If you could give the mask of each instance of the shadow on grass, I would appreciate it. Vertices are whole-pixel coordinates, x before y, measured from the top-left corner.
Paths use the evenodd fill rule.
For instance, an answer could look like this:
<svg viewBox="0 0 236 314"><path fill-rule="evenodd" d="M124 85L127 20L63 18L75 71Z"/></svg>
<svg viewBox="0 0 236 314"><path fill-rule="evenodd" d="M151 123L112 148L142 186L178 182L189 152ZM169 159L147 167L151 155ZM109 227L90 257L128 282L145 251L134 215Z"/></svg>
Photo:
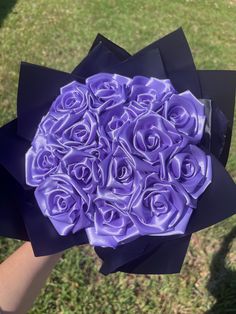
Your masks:
<svg viewBox="0 0 236 314"><path fill-rule="evenodd" d="M18 0L1 0L0 3L0 28L2 25L4 20L10 12L11 12L17 1Z"/></svg>
<svg viewBox="0 0 236 314"><path fill-rule="evenodd" d="M236 272L227 267L226 260L227 255L230 251L234 238L236 238L236 227L234 227L226 236L218 252L214 256L210 267L211 275L209 280L207 286L208 291L215 297L216 301L215 305L205 314L211 314L236 313Z"/></svg>

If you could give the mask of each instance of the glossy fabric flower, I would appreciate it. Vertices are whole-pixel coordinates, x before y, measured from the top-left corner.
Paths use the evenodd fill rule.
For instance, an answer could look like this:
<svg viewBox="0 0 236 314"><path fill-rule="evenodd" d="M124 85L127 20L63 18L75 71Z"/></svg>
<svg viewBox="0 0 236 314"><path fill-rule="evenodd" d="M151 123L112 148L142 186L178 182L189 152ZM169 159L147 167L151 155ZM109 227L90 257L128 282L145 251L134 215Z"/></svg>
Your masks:
<svg viewBox="0 0 236 314"><path fill-rule="evenodd" d="M77 182L79 186L83 189L85 193L92 193L96 191L96 186L99 180L99 172L97 158L91 154L85 153L76 149L71 149L62 159L61 166L64 173L66 173Z"/></svg>
<svg viewBox="0 0 236 314"><path fill-rule="evenodd" d="M210 183L210 178L212 177L210 164L211 162L210 157L205 154L201 149L194 145L189 145L181 151L173 156L169 161L168 167L168 171L170 178L177 180L191 196L197 199L203 192Z"/></svg>
<svg viewBox="0 0 236 314"><path fill-rule="evenodd" d="M204 105L189 92L177 94L170 81L138 76L133 79L119 75L106 73L100 73L86 79L85 85L74 81L60 89L60 94L52 104L48 114L44 116L38 127L32 146L26 154L26 179L28 184L36 187L35 196L42 213L48 217L59 234L64 235L84 229L87 234L90 244L95 246L114 247L129 242L142 235L165 236L184 233L192 213L196 209L197 200L211 182L211 159L197 146L202 137L205 120Z"/></svg>
<svg viewBox="0 0 236 314"><path fill-rule="evenodd" d="M27 184L28 184L32 186L36 186L42 182L45 178L54 172L55 172L57 167L59 163L59 160L54 151L52 146L43 146L36 150L32 147L27 153L27 161L26 165L27 171L26 170L27 175L26 180Z"/></svg>
<svg viewBox="0 0 236 314"><path fill-rule="evenodd" d="M187 136L189 140L193 143L197 143L201 140L203 133L205 123L204 106L189 90L185 92L177 95L173 94L168 101L165 102L163 113L163 116L173 124L179 132Z"/></svg>
<svg viewBox="0 0 236 314"><path fill-rule="evenodd" d="M177 182L165 182L160 180L157 175L152 173L144 179L144 184L141 195L140 195L133 201L131 215L132 219L140 233L144 235L156 234L173 234L184 233L187 224L191 215L195 202L193 202L190 195L184 191L180 184Z"/></svg>
<svg viewBox="0 0 236 314"><path fill-rule="evenodd" d="M40 185L36 188L35 192L35 196L40 208L45 216L49 218L55 228L60 235L65 235L71 232L75 233L76 232L91 224L88 213L90 201L88 196L82 190L76 182L76 181L67 175L63 174L54 174L49 177Z"/></svg>
<svg viewBox="0 0 236 314"><path fill-rule="evenodd" d="M152 112L140 116L135 120L127 124L123 129L119 137L119 139L124 147L128 150L133 154L146 161L149 163L154 164L160 161L160 155L169 155L172 150L176 149L177 145L182 146L183 145L182 140L183 140L182 136L178 133L173 125L168 121L158 114Z"/></svg>
<svg viewBox="0 0 236 314"><path fill-rule="evenodd" d="M73 82L61 88L61 93L55 100L52 104L52 105L49 112L53 115L57 117L63 116L65 114L83 114L86 109L88 105L88 97L89 95L88 90L86 86L75 81L73 81Z"/></svg>
<svg viewBox="0 0 236 314"><path fill-rule="evenodd" d="M149 78L142 76L137 76L129 83L130 93L129 98L132 102L136 102L143 107L153 111L157 112L162 109L164 103L175 91L170 81L171 80L161 80L154 78Z"/></svg>
<svg viewBox="0 0 236 314"><path fill-rule="evenodd" d="M90 103L90 108L96 112L100 113L102 111L113 108L126 102L128 89L127 88L127 83L132 80L123 76L106 73L100 73L86 79L86 84L91 92Z"/></svg>

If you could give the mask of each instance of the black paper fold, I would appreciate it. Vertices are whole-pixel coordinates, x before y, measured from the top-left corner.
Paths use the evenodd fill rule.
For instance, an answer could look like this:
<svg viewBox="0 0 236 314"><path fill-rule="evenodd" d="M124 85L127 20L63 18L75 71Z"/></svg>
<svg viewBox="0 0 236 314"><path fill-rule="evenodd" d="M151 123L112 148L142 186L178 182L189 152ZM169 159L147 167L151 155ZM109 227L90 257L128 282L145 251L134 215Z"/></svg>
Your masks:
<svg viewBox="0 0 236 314"><path fill-rule="evenodd" d="M230 147L233 124L234 115L235 99L236 71L232 71L228 70L227 71L219 70L198 70L198 74L201 85L201 97L211 99L213 103L213 108L216 107L220 109L224 114L227 120L227 132L225 138L225 142L223 147L219 144L222 143L221 135L224 131L220 132L220 128L222 124L220 121L224 119L216 109L213 113L212 126L212 134L211 141L212 153L221 161L223 165L226 165L228 157Z"/></svg>
<svg viewBox="0 0 236 314"><path fill-rule="evenodd" d="M22 195L24 192L20 185L16 181L3 166L0 165L0 176L1 180L5 184L1 184L0 201L0 235L4 237L20 239L21 240L28 240L28 235L26 231L24 222L21 215L20 208L24 205L22 202Z"/></svg>
<svg viewBox="0 0 236 314"><path fill-rule="evenodd" d="M141 274L157 274L178 273L180 270L191 238L191 234L181 238L174 236L170 238L163 237L145 236L141 237L134 241L124 245L120 246L117 249L96 247L95 250L98 255L103 261L100 271L105 275L119 271L123 272Z"/></svg>

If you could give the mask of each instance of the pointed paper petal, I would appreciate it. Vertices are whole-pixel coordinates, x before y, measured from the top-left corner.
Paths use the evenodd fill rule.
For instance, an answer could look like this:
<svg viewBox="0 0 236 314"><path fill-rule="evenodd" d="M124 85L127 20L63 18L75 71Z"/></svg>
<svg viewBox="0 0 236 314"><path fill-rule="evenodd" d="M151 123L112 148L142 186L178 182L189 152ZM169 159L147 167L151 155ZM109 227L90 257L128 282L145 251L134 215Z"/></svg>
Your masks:
<svg viewBox="0 0 236 314"><path fill-rule="evenodd" d="M228 157L230 147L232 130L233 124L235 101L236 72L236 71L205 70L199 70L198 73L201 85L202 93L202 97L211 99L213 107L217 107L223 112L226 117L228 121L228 127L227 131L224 145L223 150L221 146L222 140L222 129L219 124L223 119L223 124L225 119L218 114L216 109L213 111L212 124L212 132L211 141L212 153L218 157L222 164L226 165Z"/></svg>
<svg viewBox="0 0 236 314"><path fill-rule="evenodd" d="M26 185L25 178L25 154L27 150L28 150L30 146L30 142L24 139L17 135L17 119L15 119L0 128L0 144L3 149L1 149L0 160L0 164L6 168L7 170L24 189L29 189L30 187Z"/></svg>
<svg viewBox="0 0 236 314"><path fill-rule="evenodd" d="M100 42L104 44L120 61L122 61L130 57L130 55L127 51L110 40L101 34L98 33L90 49L91 52Z"/></svg>
<svg viewBox="0 0 236 314"><path fill-rule="evenodd" d="M28 240L28 236L25 227L24 222L21 216L20 209L24 204L22 196L24 191L20 185L16 181L7 171L4 167L0 165L0 173L1 181L5 183L1 184L0 199L0 236L12 238L22 240Z"/></svg>
<svg viewBox="0 0 236 314"><path fill-rule="evenodd" d="M164 68L163 62L158 48L155 48L148 50L130 57L126 60L118 64L104 69L104 71L111 73L116 73L122 75L129 76L127 77L132 77L136 75L141 75L149 77L155 77L161 79L167 78Z"/></svg>
<svg viewBox="0 0 236 314"><path fill-rule="evenodd" d="M180 28L175 31L154 42L143 49L139 53L155 48L159 49L166 72L167 77L169 78L174 86L178 92L182 92L186 90L190 90L197 98L201 98L201 91L198 77L190 49L182 28Z"/></svg>
<svg viewBox="0 0 236 314"><path fill-rule="evenodd" d="M96 246L95 250L98 255L103 261L103 263L100 272L106 275L110 273L119 271L138 274L167 274L180 272L183 261L190 241L191 235L180 238L172 237L164 238L166 237L142 237L134 241L116 248L116 250L109 248L104 249Z"/></svg>
<svg viewBox="0 0 236 314"><path fill-rule="evenodd" d="M82 61L72 72L72 74L73 74L86 78L95 74L99 72L103 72L104 68L120 62L119 58L117 58L115 54L108 49L102 42L99 42L97 46L95 46L93 50L89 52L89 53Z"/></svg>

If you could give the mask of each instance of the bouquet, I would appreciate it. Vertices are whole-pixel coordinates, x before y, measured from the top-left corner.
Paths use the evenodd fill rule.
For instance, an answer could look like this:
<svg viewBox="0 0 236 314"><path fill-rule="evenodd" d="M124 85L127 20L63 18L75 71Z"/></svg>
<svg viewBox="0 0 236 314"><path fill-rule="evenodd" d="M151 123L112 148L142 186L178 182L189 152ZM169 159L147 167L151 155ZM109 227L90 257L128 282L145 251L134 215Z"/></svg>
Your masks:
<svg viewBox="0 0 236 314"><path fill-rule="evenodd" d="M2 187L0 209L0 236L31 241L35 256L52 254L76 245L91 244L103 262L100 271L104 274L120 271L131 273L153 274L176 273L180 271L192 233L207 227L236 213L236 193L235 184L225 168L229 152L233 120L236 73L232 71L214 71L196 70L189 47L183 32L180 28L132 55L103 36L98 34L87 56L70 74L25 62L21 62L17 102L17 118L0 128L0 141L2 149L0 156L0 166Z"/></svg>

